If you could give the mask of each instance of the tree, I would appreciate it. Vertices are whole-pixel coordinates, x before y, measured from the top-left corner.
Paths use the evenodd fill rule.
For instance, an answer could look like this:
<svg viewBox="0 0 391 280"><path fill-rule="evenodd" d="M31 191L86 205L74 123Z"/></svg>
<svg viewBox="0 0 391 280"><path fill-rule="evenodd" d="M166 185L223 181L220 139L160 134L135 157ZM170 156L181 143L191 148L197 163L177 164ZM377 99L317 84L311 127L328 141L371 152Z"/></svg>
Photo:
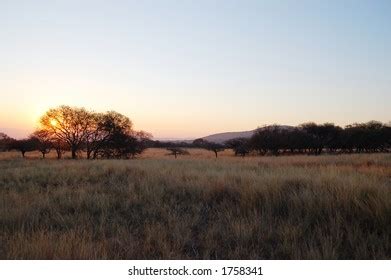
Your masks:
<svg viewBox="0 0 391 280"><path fill-rule="evenodd" d="M98 153L104 142L109 136L109 132L105 129L104 122L105 115L101 113L90 113L91 123L88 128L85 142L84 147L86 151L87 159L91 159L91 157L96 158Z"/></svg>
<svg viewBox="0 0 391 280"><path fill-rule="evenodd" d="M236 156L240 155L240 156L244 157L251 152L251 148L249 139L245 138L234 138L236 139L232 139L225 142L226 146L234 151L235 155Z"/></svg>
<svg viewBox="0 0 391 280"><path fill-rule="evenodd" d="M273 125L271 126L266 126L258 129L253 135L250 139L250 144L252 148L258 151L258 153L263 154L270 152L274 155L278 155L281 148L282 149L289 149L288 131L282 128L278 125Z"/></svg>
<svg viewBox="0 0 391 280"><path fill-rule="evenodd" d="M218 157L218 153L223 151L225 150L225 146L221 144L207 141L201 138L200 138L193 141L193 146L199 148L201 148L214 152L216 158Z"/></svg>
<svg viewBox="0 0 391 280"><path fill-rule="evenodd" d="M52 139L52 145L54 149L55 150L57 155L57 159L61 159L63 155L66 151L69 151L69 145L64 141L60 139Z"/></svg>
<svg viewBox="0 0 391 280"><path fill-rule="evenodd" d="M113 111L105 113L96 118L97 122L95 126L95 131L89 134L87 146L91 148L86 153L93 152L93 158L96 158L99 154L101 157L112 158L133 158L142 153L147 148L147 144L152 136L151 134L143 131L136 131L133 129L133 125L129 118L123 115Z"/></svg>
<svg viewBox="0 0 391 280"><path fill-rule="evenodd" d="M143 140L136 135L132 135L124 133L120 131L115 131L105 143L101 152L100 153L101 156L107 158L126 158L124 159L134 158L138 155L142 153L147 147L143 144Z"/></svg>
<svg viewBox="0 0 391 280"><path fill-rule="evenodd" d="M77 153L88 138L88 133L90 132L93 121L92 115L83 108L79 108L66 106L60 106L60 107L48 110L40 119L41 129L50 134L52 138L63 141L69 145L73 159L76 159Z"/></svg>
<svg viewBox="0 0 391 280"><path fill-rule="evenodd" d="M109 158L114 158L118 159L123 158L130 158L130 155L134 154L132 147L134 147L136 140L135 138L120 131L116 131L111 134L109 139L106 141L102 147L102 149L99 153L101 157L111 159Z"/></svg>
<svg viewBox="0 0 391 280"><path fill-rule="evenodd" d="M197 138L199 139L195 139L192 143L194 147L199 148L204 148L207 143L209 143L208 141L203 139L204 138Z"/></svg>
<svg viewBox="0 0 391 280"><path fill-rule="evenodd" d="M12 144L15 140L4 133L0 132L0 151L6 151L10 149Z"/></svg>
<svg viewBox="0 0 391 280"><path fill-rule="evenodd" d="M56 150L58 158L61 158L63 151L69 148L72 154L72 158L75 159L80 151L85 150L88 159L100 157L111 158L125 158L134 157L144 151L152 136L147 133L142 131L138 132L133 129L133 124L129 118L121 114L114 111L109 111L103 114L88 111L83 108L79 108L66 106L62 106L48 111L40 118L41 129L52 143Z"/></svg>
<svg viewBox="0 0 391 280"><path fill-rule="evenodd" d="M33 151L37 149L37 139L35 138L31 138L30 136L30 138L18 140L16 140L12 143L11 148L14 149L15 149L21 152L23 158L25 158L25 153L31 151Z"/></svg>
<svg viewBox="0 0 391 280"><path fill-rule="evenodd" d="M178 147L170 147L172 148L168 148L166 149L172 153L167 154L170 155L174 155L176 160L178 155L187 155L191 154L186 150Z"/></svg>
<svg viewBox="0 0 391 280"><path fill-rule="evenodd" d="M373 121L365 123L357 123L347 126L343 132L342 142L343 148L351 152L355 151L359 153L364 152L373 152L388 151L388 148L390 139L389 130L390 128L386 125L379 122Z"/></svg>
<svg viewBox="0 0 391 280"><path fill-rule="evenodd" d="M312 137L312 144L310 148L314 151L314 153L318 155L321 154L324 148L332 147L332 142L337 136L340 132L342 128L338 127L331 123L325 123L321 125L318 125L314 123L306 123L299 126Z"/></svg>
<svg viewBox="0 0 391 280"><path fill-rule="evenodd" d="M225 146L221 144L217 143L208 142L205 147L205 149L206 149L215 153L215 156L217 159L219 151L220 152L223 152L225 150Z"/></svg>
<svg viewBox="0 0 391 280"><path fill-rule="evenodd" d="M365 132L364 146L366 151L369 152L378 152L383 151L386 145L387 140L385 137L385 127L386 127L383 123L376 121L371 121L364 124L363 125Z"/></svg>
<svg viewBox="0 0 391 280"><path fill-rule="evenodd" d="M390 122L386 124L385 124L383 128L383 134L385 150L386 152L390 152L391 150L391 122Z"/></svg>
<svg viewBox="0 0 391 280"><path fill-rule="evenodd" d="M136 133L136 137L137 139L135 151L136 151L136 155L141 153L148 148L152 138L153 137L152 134L144 131L139 131L137 132Z"/></svg>
<svg viewBox="0 0 391 280"><path fill-rule="evenodd" d="M51 150L53 146L51 140L51 136L49 132L45 130L36 130L31 136L32 142L33 140L36 146L36 149L42 153L42 158L45 158L46 154L48 154Z"/></svg>
<svg viewBox="0 0 391 280"><path fill-rule="evenodd" d="M293 130L289 131L288 137L287 142L288 140L288 148L292 154L296 152L300 154L305 153L309 146L310 147L312 142L312 138L307 132L302 129L296 127Z"/></svg>

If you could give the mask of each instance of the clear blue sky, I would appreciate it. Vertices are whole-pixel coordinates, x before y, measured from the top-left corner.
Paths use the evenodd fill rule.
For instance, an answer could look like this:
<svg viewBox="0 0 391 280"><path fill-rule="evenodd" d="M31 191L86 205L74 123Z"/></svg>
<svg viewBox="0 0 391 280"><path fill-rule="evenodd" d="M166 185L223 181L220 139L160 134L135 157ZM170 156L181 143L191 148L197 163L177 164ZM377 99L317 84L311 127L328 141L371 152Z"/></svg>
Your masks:
<svg viewBox="0 0 391 280"><path fill-rule="evenodd" d="M330 121L340 125L374 119L386 122L391 120L391 1L150 1L36 1L0 0L0 129L19 138L34 129L38 118L47 108L65 104L79 106L98 111L113 109L127 115L134 121L136 128L150 131L158 138L172 137L183 138L198 137L217 132L253 129L260 125L275 123L295 125L307 121L323 122Z"/></svg>

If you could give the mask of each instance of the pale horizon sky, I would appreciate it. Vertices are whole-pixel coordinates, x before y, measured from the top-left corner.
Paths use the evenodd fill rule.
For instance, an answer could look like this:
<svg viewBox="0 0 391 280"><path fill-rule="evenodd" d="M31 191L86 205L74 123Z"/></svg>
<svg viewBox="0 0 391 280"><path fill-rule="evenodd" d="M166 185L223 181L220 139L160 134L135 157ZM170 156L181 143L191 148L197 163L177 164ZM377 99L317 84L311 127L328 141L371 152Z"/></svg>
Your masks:
<svg viewBox="0 0 391 280"><path fill-rule="evenodd" d="M212 1L117 1L39 1L0 1L0 130L14 137L22 137L33 131L40 116L49 108L64 105L78 106L97 111L115 110L131 118L136 128L151 132L155 138L196 138L219 132L250 130L265 124L296 125L310 120L319 123L332 122L342 126L350 123L374 120L389 122L391 118L391 1Z"/></svg>

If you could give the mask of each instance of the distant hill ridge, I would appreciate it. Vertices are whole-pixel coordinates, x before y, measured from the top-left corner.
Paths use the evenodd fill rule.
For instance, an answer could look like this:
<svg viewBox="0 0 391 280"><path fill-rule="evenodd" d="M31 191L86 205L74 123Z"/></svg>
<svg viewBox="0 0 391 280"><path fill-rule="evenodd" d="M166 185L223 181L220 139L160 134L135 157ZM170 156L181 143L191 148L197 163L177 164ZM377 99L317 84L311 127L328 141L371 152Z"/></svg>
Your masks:
<svg viewBox="0 0 391 280"><path fill-rule="evenodd" d="M209 135L201 138L209 142L219 143L221 144L229 140L237 138L249 138L259 129L267 128L268 127L272 126L274 125L270 125L268 126L260 127L256 129L247 131L231 132L226 132ZM194 139L190 140L186 139L179 139L165 138L161 138L159 139L155 139L157 140L165 142L180 143L187 143L191 144L194 140ZM283 125L276 125L280 128L289 130L294 128L293 126Z"/></svg>
<svg viewBox="0 0 391 280"><path fill-rule="evenodd" d="M231 139L238 138L249 138L254 134L255 130L250 130L252 131L231 132L218 133L204 137L201 138L205 140L207 140L206 141L218 143L222 143Z"/></svg>
<svg viewBox="0 0 391 280"><path fill-rule="evenodd" d="M258 129L262 129L263 128L259 128L252 130L248 131L234 132L227 132L214 134L201 138L203 139L210 142L220 143L224 143L226 141L236 138L250 138ZM282 125L277 125L282 129L290 129L294 128L292 126ZM268 127L270 126L265 126Z"/></svg>

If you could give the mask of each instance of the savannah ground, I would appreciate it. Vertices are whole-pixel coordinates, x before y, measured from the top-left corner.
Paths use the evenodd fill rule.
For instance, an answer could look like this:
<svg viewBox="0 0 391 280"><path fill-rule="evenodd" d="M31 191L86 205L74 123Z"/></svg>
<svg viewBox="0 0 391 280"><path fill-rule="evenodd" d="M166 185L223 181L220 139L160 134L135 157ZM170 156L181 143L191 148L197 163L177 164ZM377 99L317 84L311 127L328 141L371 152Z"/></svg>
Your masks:
<svg viewBox="0 0 391 280"><path fill-rule="evenodd" d="M165 155L168 151L150 148L141 158L134 160L54 160L54 154L45 160L39 159L39 153L27 154L28 159L21 159L18 153L0 153L0 259L391 259L391 154L258 157L236 158L228 150L215 160L213 152L191 149L191 156L182 156L177 159Z"/></svg>

